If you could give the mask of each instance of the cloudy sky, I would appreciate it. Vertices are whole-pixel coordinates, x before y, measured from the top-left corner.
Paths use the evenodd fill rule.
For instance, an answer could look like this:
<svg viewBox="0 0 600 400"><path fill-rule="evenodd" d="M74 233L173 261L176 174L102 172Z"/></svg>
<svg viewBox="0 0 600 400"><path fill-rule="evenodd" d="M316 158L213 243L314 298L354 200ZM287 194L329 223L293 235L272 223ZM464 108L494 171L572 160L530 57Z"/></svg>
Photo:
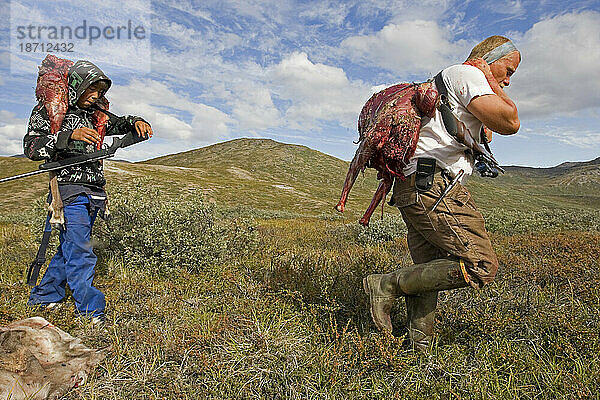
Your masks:
<svg viewBox="0 0 600 400"><path fill-rule="evenodd" d="M509 36L523 53L523 60L506 91L518 106L522 129L512 137L495 137L491 147L503 165L553 166L565 161L586 161L600 156L600 35L600 1L517 0L513 1L401 1L385 0L327 1L256 0L74 1L0 1L0 156L22 153L21 144L29 114L36 102L34 92L38 65L46 54L40 50L27 52L27 42L48 42L48 30L38 33L37 27L77 27L85 21L87 38L49 41L73 43L74 52L56 54L73 60L85 58L97 63L114 81L107 95L114 113L144 116L152 125L157 135L150 141L123 151L117 157L133 160L146 159L240 137L270 138L278 141L305 145L349 161L355 152L357 115L373 92L398 82L427 80L447 65L461 63L475 44L491 34ZM91 25L114 36L115 28L128 25L144 28L138 38L128 39L124 30L121 37L91 39ZM23 27L36 27L24 37Z"/></svg>

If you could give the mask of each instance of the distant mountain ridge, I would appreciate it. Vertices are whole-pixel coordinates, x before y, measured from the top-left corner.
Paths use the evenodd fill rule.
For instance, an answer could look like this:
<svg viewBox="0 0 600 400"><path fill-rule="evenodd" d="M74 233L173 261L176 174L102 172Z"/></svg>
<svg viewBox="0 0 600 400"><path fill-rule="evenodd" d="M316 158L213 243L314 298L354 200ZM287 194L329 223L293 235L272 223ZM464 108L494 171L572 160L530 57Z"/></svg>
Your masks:
<svg viewBox="0 0 600 400"><path fill-rule="evenodd" d="M287 145L289 150L294 149L305 151L309 150L326 157L344 162L345 161L302 145L288 144L269 139L253 138L239 138L183 152L171 154L154 158L140 162L144 164L153 164L186 167L190 167L195 164L217 158L221 155L231 152L237 153L244 152L249 155L248 151L252 150L256 151L261 149L264 151L285 149ZM550 167L532 167L511 165L502 167L508 171L530 175L553 176L562 174L578 168L587 167L600 167L600 157L589 161L569 162L564 162L556 166ZM9 156L13 158L26 158L24 154L18 154ZM113 159L113 161L130 162L126 160ZM287 150L289 157L293 152Z"/></svg>
<svg viewBox="0 0 600 400"><path fill-rule="evenodd" d="M538 167L509 166L503 167L510 172L515 172L527 175L554 176L561 175L579 169L590 169L600 168L600 157L589 161L579 162L565 162L553 167L546 167L542 168Z"/></svg>
<svg viewBox="0 0 600 400"><path fill-rule="evenodd" d="M153 164L186 167L191 167L212 160L216 160L225 156L232 156L250 159L251 164L258 161L262 162L276 162L272 160L266 160L257 156L279 155L284 158L288 158L293 155L295 151L306 155L312 151L314 156L321 156L326 158L328 162L343 162L348 166L348 162L302 145L288 144L269 139L239 138L187 151L154 158L143 162L145 164ZM541 167L507 166L503 167L508 171L527 175L550 176L559 175L583 167L600 167L600 157L593 160L578 162L565 162L553 167Z"/></svg>
<svg viewBox="0 0 600 400"><path fill-rule="evenodd" d="M254 139L242 138L219 143L197 149L134 163L107 160L105 167L109 192L112 185L127 184L136 178L148 179L167 193L183 196L189 190L199 190L213 200L226 205L311 215L324 215L329 219L340 215L332 210L339 198L349 166L348 162L301 145L285 144L269 139ZM566 209L579 208L600 209L600 158L586 162L568 162L552 168L538 168L509 166L506 173L495 179L473 176L466 185L482 208L497 207L508 209L537 209L541 207ZM39 175L1 185L0 192L6 194L0 205L29 205L35 198L44 196L48 185L47 176ZM378 185L375 169L367 168L357 179L349 198L344 218L359 218L366 209ZM35 170L38 164L25 158L0 157L0 178ZM398 213L397 208L385 206L386 213Z"/></svg>

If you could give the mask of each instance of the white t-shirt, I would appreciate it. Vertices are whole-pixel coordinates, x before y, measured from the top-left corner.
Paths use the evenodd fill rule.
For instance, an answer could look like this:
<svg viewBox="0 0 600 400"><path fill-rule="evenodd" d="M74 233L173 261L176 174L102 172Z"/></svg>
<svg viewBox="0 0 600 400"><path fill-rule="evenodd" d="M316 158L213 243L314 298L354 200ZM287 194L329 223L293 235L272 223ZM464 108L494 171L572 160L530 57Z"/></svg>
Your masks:
<svg viewBox="0 0 600 400"><path fill-rule="evenodd" d="M403 171L406 176L416 171L417 158L424 157L436 159L439 167L447 170L454 176L462 169L465 174L460 183L464 183L473 170L473 157L465 153L466 147L448 134L444 126L441 114L436 108L434 117L430 119L424 116L415 153ZM479 134L483 124L467 110L467 106L474 97L490 94L494 94L482 71L475 67L468 65L454 65L442 70L442 77L447 87L449 101L453 112L458 119L463 122L475 140L479 141Z"/></svg>

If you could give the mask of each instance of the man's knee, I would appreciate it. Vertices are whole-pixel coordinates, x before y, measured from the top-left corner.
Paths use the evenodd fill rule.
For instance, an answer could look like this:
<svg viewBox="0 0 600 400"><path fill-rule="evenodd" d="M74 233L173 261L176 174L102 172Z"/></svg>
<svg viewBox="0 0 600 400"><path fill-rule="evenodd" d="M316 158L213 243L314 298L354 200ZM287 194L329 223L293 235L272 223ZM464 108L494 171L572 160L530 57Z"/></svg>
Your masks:
<svg viewBox="0 0 600 400"><path fill-rule="evenodd" d="M496 257L492 257L487 259L474 262L465 262L466 275L469 285L477 289L481 289L486 285L494 281L498 270L498 261Z"/></svg>

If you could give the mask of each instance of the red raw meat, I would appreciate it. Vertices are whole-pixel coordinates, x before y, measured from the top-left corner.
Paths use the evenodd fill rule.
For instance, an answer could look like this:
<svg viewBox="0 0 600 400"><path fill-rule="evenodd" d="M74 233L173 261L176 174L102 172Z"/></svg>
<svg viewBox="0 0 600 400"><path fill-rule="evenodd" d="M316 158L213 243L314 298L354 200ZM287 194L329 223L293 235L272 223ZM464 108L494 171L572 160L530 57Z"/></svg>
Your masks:
<svg viewBox="0 0 600 400"><path fill-rule="evenodd" d="M49 115L51 126L51 133L56 134L61 126L68 107L68 76L69 68L73 65L72 61L59 58L49 53L42 62L42 66L39 69L36 91L36 98L43 103Z"/></svg>
<svg viewBox="0 0 600 400"><path fill-rule="evenodd" d="M404 83L392 86L373 95L363 107L358 120L358 127L360 144L351 163L345 181L340 200L335 208L343 213L350 190L360 171L364 171L368 167L374 168L378 171L377 179L382 181L375 193L370 205L359 223L363 225L367 225L374 210L391 189L394 177L404 180L403 170L407 163L414 154L418 140L421 123L421 115L432 117L435 111L438 93L432 86L431 81L420 84L411 83Z"/></svg>
<svg viewBox="0 0 600 400"><path fill-rule="evenodd" d="M44 104L49 116L52 134L56 134L61 126L67 111L69 103L68 90L68 75L70 67L74 64L72 61L59 58L51 54L48 54L39 68L36 91L36 98ZM97 147L101 148L106 131L106 124L109 119L107 115L99 111L95 111L92 116L93 122L96 129L100 135L101 139ZM108 110L109 106L108 100L103 96L96 103L102 108Z"/></svg>

